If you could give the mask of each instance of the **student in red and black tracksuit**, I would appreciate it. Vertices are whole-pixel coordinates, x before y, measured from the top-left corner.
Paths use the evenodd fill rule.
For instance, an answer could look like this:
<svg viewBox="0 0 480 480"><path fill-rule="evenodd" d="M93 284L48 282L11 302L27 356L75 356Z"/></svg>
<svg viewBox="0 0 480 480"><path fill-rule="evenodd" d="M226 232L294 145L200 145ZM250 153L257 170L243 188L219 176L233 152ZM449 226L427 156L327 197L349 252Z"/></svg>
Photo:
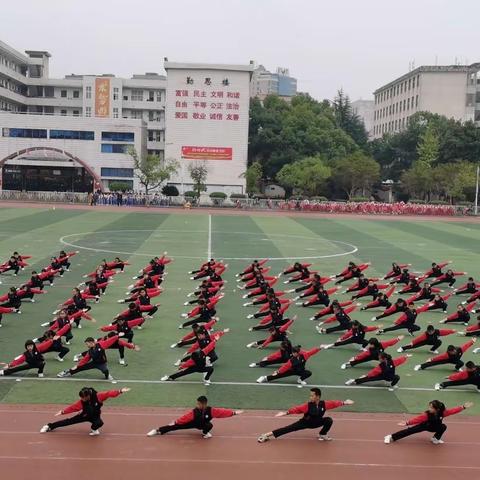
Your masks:
<svg viewBox="0 0 480 480"><path fill-rule="evenodd" d="M462 323L467 326L470 321L471 317L470 312L472 312L475 306L475 302L469 304L465 307L463 304L457 305L457 311L444 319L439 322L445 324L448 323Z"/></svg>
<svg viewBox="0 0 480 480"><path fill-rule="evenodd" d="M290 340L285 340L281 342L279 350L265 357L257 363L252 363L248 366L251 368L258 367L264 367L278 364L282 364L288 361L292 354L292 349L293 347Z"/></svg>
<svg viewBox="0 0 480 480"><path fill-rule="evenodd" d="M57 271L60 277L63 277L64 271L64 270L63 266L59 263L57 258L55 257L51 257L51 262L49 266L47 268L50 270Z"/></svg>
<svg viewBox="0 0 480 480"><path fill-rule="evenodd" d="M246 268L241 272L237 274L236 273L236 277L243 277L250 274L254 271L261 271L263 270L263 266L268 262L268 259L264 259L260 261L256 260L255 260Z"/></svg>
<svg viewBox="0 0 480 480"><path fill-rule="evenodd" d="M472 295L478 292L478 288L480 287L480 284L475 282L473 278L474 277L469 277L467 283L459 287L454 292L455 295L468 294Z"/></svg>
<svg viewBox="0 0 480 480"><path fill-rule="evenodd" d="M192 275L200 273L204 271L205 269L206 268L211 267L209 268L214 269L217 264L217 263L214 258L211 258L210 260L202 264L199 269L190 271L188 273Z"/></svg>
<svg viewBox="0 0 480 480"><path fill-rule="evenodd" d="M350 262L348 268L347 266L347 271L345 271L340 274L336 275L337 279L339 277L343 277L336 281L335 284L340 284L351 279L355 278L359 278L362 274L362 270L352 262Z"/></svg>
<svg viewBox="0 0 480 480"><path fill-rule="evenodd" d="M365 363L370 361L379 360L379 355L385 351L388 348L396 344L405 337L400 336L389 340L380 342L377 338L374 337L369 340L365 350L354 357L353 357L347 362L341 365L341 369L346 369L355 366L359 364Z"/></svg>
<svg viewBox="0 0 480 480"><path fill-rule="evenodd" d="M272 311L278 311L282 305L279 299L273 294L267 293L267 304L259 311L254 314L249 314L246 318L259 318L264 317L270 315Z"/></svg>
<svg viewBox="0 0 480 480"><path fill-rule="evenodd" d="M344 311L342 307L334 306L333 309L335 320L339 323L336 326L327 328L322 327L318 324L316 328L319 333L323 334L327 334L339 331L350 330L352 321L349 315Z"/></svg>
<svg viewBox="0 0 480 480"><path fill-rule="evenodd" d="M69 271L71 265L70 258L77 254L79 252L70 252L68 253L63 250L59 252L59 256L57 257L58 263L64 267L66 271Z"/></svg>
<svg viewBox="0 0 480 480"><path fill-rule="evenodd" d="M17 311L20 309L21 305L21 297L18 295L17 290L15 287L10 287L10 288L7 294L0 297L0 301L4 302L0 305L0 307L8 308L12 308L16 310Z"/></svg>
<svg viewBox="0 0 480 480"><path fill-rule="evenodd" d="M427 310L431 311L432 310L436 310L440 309L444 313L446 313L448 308L448 303L447 305L446 300L452 295L450 294L446 295L442 297L438 294L436 294L432 302L428 303Z"/></svg>
<svg viewBox="0 0 480 480"><path fill-rule="evenodd" d="M356 307L352 306L353 302L350 300L344 302L340 302L336 299L333 299L329 305L317 312L314 316L310 317L310 320L315 321L313 320L318 320L323 317L328 315L332 315L334 312L334 308L337 307L341 308L348 307L348 309L353 308L352 312Z"/></svg>
<svg viewBox="0 0 480 480"><path fill-rule="evenodd" d="M130 294L134 294L144 288L148 289L157 288L158 286L158 281L147 274L143 274L141 281L141 284L136 283L130 290Z"/></svg>
<svg viewBox="0 0 480 480"><path fill-rule="evenodd" d="M382 278L387 279L395 277L400 276L402 272L402 269L406 268L411 265L409 264L398 264L394 262L393 261L391 270Z"/></svg>
<svg viewBox="0 0 480 480"><path fill-rule="evenodd" d="M332 439L327 435L333 424L332 418L324 416L327 410L337 408L346 405L354 405L353 401L348 399L344 401L325 401L321 400L321 390L318 388L312 388L310 391L310 397L307 403L291 408L285 412L279 412L276 417L288 415L303 414L302 418L293 424L262 434L258 439L258 443L263 443L271 439L296 431L307 429L321 428L318 439L324 441L328 441Z"/></svg>
<svg viewBox="0 0 480 480"><path fill-rule="evenodd" d="M30 280L26 283L22 285L22 289L24 287L28 287L37 289L42 290L44 289L44 284L43 280L35 270L32 273Z"/></svg>
<svg viewBox="0 0 480 480"><path fill-rule="evenodd" d="M424 285L419 292L415 296L415 301L425 300L432 301L434 300L435 296L435 295L432 290L432 286L429 283L425 282Z"/></svg>
<svg viewBox="0 0 480 480"><path fill-rule="evenodd" d="M156 296L162 291L151 291L149 295L146 289L141 289L138 295L134 301L140 308L141 312L146 312L149 317L152 317L158 310L158 306L161 304L151 305L151 298L150 294ZM126 299L125 302L131 301L133 299Z"/></svg>
<svg viewBox="0 0 480 480"><path fill-rule="evenodd" d="M431 269L424 273L425 278L437 278L441 276L443 274L442 269L444 267L450 263L451 263L450 260L449 262L445 262L438 264L434 262L431 265Z"/></svg>
<svg viewBox="0 0 480 480"><path fill-rule="evenodd" d="M466 274L463 272L454 272L453 270L449 269L449 270L440 276L436 278L436 280L432 282L432 286L440 285L440 284L444 283L448 283L449 287L452 287L456 282L456 276L460 276Z"/></svg>
<svg viewBox="0 0 480 480"><path fill-rule="evenodd" d="M401 294L410 293L417 293L421 292L422 288L420 284L421 280L414 277L409 280L410 281L406 284L407 285L397 292Z"/></svg>
<svg viewBox="0 0 480 480"><path fill-rule="evenodd" d="M132 343L134 335L134 333L125 319L125 318L120 316L114 324L106 326L101 327L100 330L104 332L109 332L121 335L123 340L124 338L127 342ZM120 360L119 362L121 365L125 365L124 354L125 348L122 342L118 341L116 345L110 348L117 348L119 352Z"/></svg>
<svg viewBox="0 0 480 480"><path fill-rule="evenodd" d="M468 385L472 385L476 386L478 392L480 389L480 367L476 365L472 361L468 361L465 365L465 371L457 372L452 374L448 377L448 381L444 381L435 385L435 389L439 390L454 386Z"/></svg>
<svg viewBox="0 0 480 480"><path fill-rule="evenodd" d="M369 280L367 286L361 289L357 292L357 294L352 296L351 299L354 300L367 296L372 296L372 299L375 300L379 294L379 290L380 288L384 288L381 284L379 287L376 283L371 280Z"/></svg>
<svg viewBox="0 0 480 480"><path fill-rule="evenodd" d="M25 343L25 352L17 357L9 364L7 368L0 370L0 375L11 375L17 372L33 369L36 369L40 378L44 376L43 372L45 367L45 361L43 355L39 351L33 340L27 340Z"/></svg>
<svg viewBox="0 0 480 480"><path fill-rule="evenodd" d="M193 353L198 350L204 350L212 343L216 344L216 343L224 333L228 333L229 329L225 329L224 331L219 331L211 334L205 330L198 330L197 335L196 342L193 343L188 350L181 360L179 360L174 364L177 366L191 359ZM218 360L218 357L216 353L215 348L210 349L207 355L209 363L212 364Z"/></svg>
<svg viewBox="0 0 480 480"><path fill-rule="evenodd" d="M5 273L9 271L13 271L16 277L21 267L18 261L13 255L8 261L1 265L0 266L0 273Z"/></svg>
<svg viewBox="0 0 480 480"><path fill-rule="evenodd" d="M365 348L368 344L368 342L365 338L366 333L374 331L378 329L378 327L373 327L371 326L367 327L363 325L357 320L353 320L351 324L351 329L349 330L338 340L332 344L322 345L322 349L329 349L333 347L343 346L351 344L358 344L361 348Z"/></svg>
<svg viewBox="0 0 480 480"><path fill-rule="evenodd" d="M295 275L291 276L288 280L284 281L284 284L287 284L296 282L308 279L311 275L311 273L308 267L311 264L300 264L296 263L294 269L289 273L299 272ZM299 267L296 266L298 265Z"/></svg>
<svg viewBox="0 0 480 480"><path fill-rule="evenodd" d="M464 363L461 359L464 353L476 342L476 337L460 347L449 345L446 352L442 354L436 356L421 364L416 365L414 369L416 371L423 370L435 366L449 364L453 364L457 371L463 367Z"/></svg>
<svg viewBox="0 0 480 480"><path fill-rule="evenodd" d="M274 326L280 326L288 322L290 318L285 318L284 314L289 306L286 305L281 308L279 310L275 304L268 313L268 315L264 317L260 323L254 326L249 328L249 331L254 331L267 330Z"/></svg>
<svg viewBox="0 0 480 480"><path fill-rule="evenodd" d="M306 381L313 373L305 368L307 360L312 356L318 353L321 349L319 346L306 351L301 349L301 346L298 345L292 348L292 354L289 360L283 364L281 366L277 371L270 375L262 376L257 379L257 383L264 383L273 381L291 376L298 376L297 382L301 385L306 385Z"/></svg>
<svg viewBox="0 0 480 480"><path fill-rule="evenodd" d="M193 324L191 327L193 331L186 335L179 341L171 344L171 348L180 348L185 346L189 346L197 342L198 338L198 334L203 333L210 336L210 331L212 331L214 326L217 322L217 319L213 319L209 322L201 325L197 324Z"/></svg>
<svg viewBox="0 0 480 480"><path fill-rule="evenodd" d="M394 442L411 435L426 431L434 433L434 435L431 439L432 444L440 444L445 443L441 439L448 427L443 422L444 418L458 413L473 405L470 401L461 406L455 407L450 409L446 409L444 404L438 400L434 400L429 403L429 409L424 413L405 422L398 423L399 425L409 427L405 429L386 436L383 441L388 444Z"/></svg>
<svg viewBox="0 0 480 480"><path fill-rule="evenodd" d="M323 279L318 273L314 273L309 281L304 281L304 284L301 286L293 289L287 290L287 293L296 293L305 292L295 299L301 298L305 298L304 297L309 295L308 291L312 288L317 284L321 284L322 285L330 280L330 278Z"/></svg>
<svg viewBox="0 0 480 480"><path fill-rule="evenodd" d="M372 321L380 320L381 319L401 312L404 313L408 310L408 305L404 299L400 298L396 300L394 304L389 307L387 307L385 311L383 313L372 318Z"/></svg>
<svg viewBox="0 0 480 480"><path fill-rule="evenodd" d="M288 339L288 328L294 323L294 319L292 319L281 325L273 325L269 330L270 335L266 339L260 340L246 344L247 348L257 348L261 349L264 348L273 342L281 342Z"/></svg>
<svg viewBox="0 0 480 480"><path fill-rule="evenodd" d="M119 270L123 272L126 265L129 265L129 263L120 259L119 257L115 257L115 259L111 262L107 262L106 259L103 259L103 266L108 270Z"/></svg>
<svg viewBox="0 0 480 480"><path fill-rule="evenodd" d="M151 277L160 276L160 279L163 274L165 270L165 266L162 264L160 264L154 260L150 260L149 264L147 268L148 272L143 271L140 275L132 277L134 278L132 279L142 279L145 273L147 273L147 275ZM159 279L159 283L162 283L161 282Z"/></svg>
<svg viewBox="0 0 480 480"><path fill-rule="evenodd" d="M85 356L80 361L76 367L60 372L57 376L61 378L74 375L82 371L93 369L97 369L102 372L107 380L113 380L113 378L109 372L106 353L104 349L108 346L102 347L102 341L97 342L93 337L88 337L84 340L88 350ZM113 344L115 340L111 340L111 344Z"/></svg>
<svg viewBox="0 0 480 480"><path fill-rule="evenodd" d="M210 378L214 371L214 369L209 360L208 355L211 351L215 349L215 342L211 342L205 349L194 351L189 359L185 362L180 364L179 369L176 373L170 375L166 375L161 378L161 381L173 381L184 376L194 373L203 373L203 376L205 385L210 385Z"/></svg>
<svg viewBox="0 0 480 480"><path fill-rule="evenodd" d="M360 310L363 311L374 308L383 307L387 309L391 307L392 305L389 299L393 292L396 287L391 287L386 293L379 292L376 298L367 304L361 307Z"/></svg>
<svg viewBox="0 0 480 480"><path fill-rule="evenodd" d="M71 413L80 412L76 415L66 419L44 425L39 433L45 433L67 426L86 422L91 423L91 428L90 435L95 436L100 434L99 429L105 424L101 418L101 409L105 401L110 398L114 398L131 390L128 388L124 388L117 390L98 392L94 389L90 387L83 387L79 393L80 400L62 410L58 411L55 416L65 415Z"/></svg>
<svg viewBox="0 0 480 480"><path fill-rule="evenodd" d="M202 432L203 438L207 439L212 437L211 431L213 427L212 419L217 418L228 418L243 413L243 410L233 410L229 409L212 407L208 406L208 402L207 397L203 396L197 397L197 407L182 416L173 422L169 424L150 431L147 436L163 435L170 432L179 430L194 429L200 430Z"/></svg>
<svg viewBox="0 0 480 480"><path fill-rule="evenodd" d="M480 336L480 315L478 316L477 317L476 324L475 324L468 326L464 332L458 332L462 335L467 336Z"/></svg>
<svg viewBox="0 0 480 480"><path fill-rule="evenodd" d="M408 306L406 311L396 320L392 326L385 328L380 329L377 333L382 334L401 329L407 329L410 335L413 335L413 332L419 331L422 328L415 323L417 318L418 314L426 310L427 309L427 305L421 307L416 309L413 303Z"/></svg>
<svg viewBox="0 0 480 480"><path fill-rule="evenodd" d="M438 353L437 350L443 344L439 337L454 334L456 330L452 330L442 329L444 330L437 329L432 325L428 325L425 332L412 340L412 342L404 346L398 348L397 352L401 352L417 348L424 346L431 346L430 351L434 353Z"/></svg>
<svg viewBox="0 0 480 480"><path fill-rule="evenodd" d="M188 320L179 325L179 329L181 329L192 325L195 323L207 323L214 317L216 313L215 306L217 302L221 297L216 297L215 299L211 299L208 303L202 300L198 302L198 306L193 309L187 316Z"/></svg>
<svg viewBox="0 0 480 480"><path fill-rule="evenodd" d="M396 283L408 285L409 284L411 280L415 278L409 271L407 268L404 268L399 276L392 277L390 284L396 284Z"/></svg>
<svg viewBox="0 0 480 480"><path fill-rule="evenodd" d="M384 352L379 354L379 365L366 374L356 379L350 379L345 382L346 385L358 385L370 382L379 381L384 381L390 383L390 389L395 388L400 380L400 376L396 372L396 368L407 361L407 356L403 356L394 359L388 354Z"/></svg>
<svg viewBox="0 0 480 480"><path fill-rule="evenodd" d="M360 274L357 281L352 285L346 289L344 293L349 293L355 291L361 290L366 287L367 287L369 283L369 279L362 273L363 274Z"/></svg>
<svg viewBox="0 0 480 480"><path fill-rule="evenodd" d="M70 349L63 345L61 338L64 333L68 327L65 327L57 332L51 330L47 330L43 336L37 339L37 349L43 353L54 352L58 353L56 359L61 362L63 362L65 356L69 353Z"/></svg>
<svg viewBox="0 0 480 480"><path fill-rule="evenodd" d="M329 290L325 290L323 286L318 282L313 284L312 288L307 291L310 293L301 295L296 298L304 298L308 296L312 296L309 300L302 302L297 303L297 305L301 305L303 307L307 307L319 305L324 305L326 308L330 303ZM332 289L333 293L336 289Z"/></svg>
<svg viewBox="0 0 480 480"><path fill-rule="evenodd" d="M211 288L207 286L202 286L201 284L198 291L194 293L193 299L185 302L184 305L186 306L195 304L199 302L199 300L205 300L207 301L217 293L218 293L219 289L220 288Z"/></svg>
<svg viewBox="0 0 480 480"><path fill-rule="evenodd" d="M71 331L71 325L74 320L69 318L66 310L62 309L54 320L50 322L46 322L41 324L42 327L47 327L51 330L55 332L62 331L62 336L65 336L66 343L68 346L73 338Z"/></svg>

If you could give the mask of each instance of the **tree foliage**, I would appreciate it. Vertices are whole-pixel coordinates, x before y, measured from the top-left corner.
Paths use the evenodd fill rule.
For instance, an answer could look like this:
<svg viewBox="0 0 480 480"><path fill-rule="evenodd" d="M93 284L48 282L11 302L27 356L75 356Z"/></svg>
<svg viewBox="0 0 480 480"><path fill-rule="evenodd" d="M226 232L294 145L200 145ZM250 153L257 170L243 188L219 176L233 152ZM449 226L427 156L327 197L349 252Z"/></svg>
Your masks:
<svg viewBox="0 0 480 480"><path fill-rule="evenodd" d="M170 178L173 174L177 172L179 165L175 160L163 160L157 155L148 154L145 156L140 156L134 148L131 148L128 152L134 161L134 172L140 183L144 188L146 194L155 189Z"/></svg>
<svg viewBox="0 0 480 480"><path fill-rule="evenodd" d="M189 165L188 167L188 171L193 183L193 191L197 194L195 195L199 197L201 193L207 190L206 185L208 174L208 169L205 162L197 162Z"/></svg>
<svg viewBox="0 0 480 480"><path fill-rule="evenodd" d="M308 157L303 159L283 166L276 177L277 181L288 190L308 196L316 196L324 193L326 181L331 175L331 170L319 155L313 157Z"/></svg>
<svg viewBox="0 0 480 480"><path fill-rule="evenodd" d="M253 163L249 166L244 174L246 181L246 190L248 194L260 193L263 174L263 169L261 164L258 161Z"/></svg>
<svg viewBox="0 0 480 480"><path fill-rule="evenodd" d="M333 108L337 125L339 127L345 131L353 140L356 144L362 147L365 147L368 141L368 135L363 120L356 114L353 111L349 97L340 88L333 102Z"/></svg>

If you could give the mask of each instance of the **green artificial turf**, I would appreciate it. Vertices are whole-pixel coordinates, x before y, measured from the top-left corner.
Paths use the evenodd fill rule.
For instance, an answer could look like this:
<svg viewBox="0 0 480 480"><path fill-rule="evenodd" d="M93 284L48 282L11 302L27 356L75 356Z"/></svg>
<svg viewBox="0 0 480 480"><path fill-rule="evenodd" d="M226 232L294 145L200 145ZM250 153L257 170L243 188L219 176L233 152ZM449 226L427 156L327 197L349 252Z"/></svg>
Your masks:
<svg viewBox="0 0 480 480"><path fill-rule="evenodd" d="M48 263L50 256L62 249L81 251L73 260L71 270L33 304L25 303L21 315L5 315L0 333L0 361L7 362L23 351L24 340L41 335L43 330L40 324L50 319L57 304L68 298L73 287L104 258L111 259L117 254L131 263L124 274L119 274L98 305L93 305L92 314L97 320L96 325L82 320L84 329L74 331L71 354L83 351L83 339L90 335L99 336L98 327L107 323L124 307L115 301L123 297L134 275L154 256L166 251L176 260L167 267L168 274L163 285L165 292L155 299L161 303L160 310L142 331L135 332L135 342L141 346L141 352L126 351L128 366L120 367L116 351L108 352L112 374L119 380L118 386L132 386L132 393L114 401L119 405L189 406L197 396L206 392L212 403L251 409L284 408L304 400L309 390L296 388L295 377L282 381L293 386L257 385L255 379L269 369L249 369L248 364L261 358L264 352L245 348L246 343L266 335L247 331L255 320L247 320L246 315L256 310L243 308L242 291L238 290L234 275L246 266L251 258L271 257L272 273L278 273L295 258L321 257L307 260L324 275L339 273L349 260L373 262L368 275L380 276L387 272L392 261L412 263L415 271L426 271L432 261L453 260L455 270L465 270L478 278L477 255L480 238L480 225L437 221L371 220L334 217L327 218L212 215L209 245L209 216L189 213L139 213L120 208L117 212L16 208L2 208L0 212L0 260L5 261L13 250L32 255L29 268L16 277L2 275L0 291L5 292L10 285L18 285L27 279L32 268L39 269ZM451 372L450 366L414 373L413 366L430 357L427 349L418 349L406 365L399 368L402 388L393 393L383 389L344 387L345 379L366 373L374 364L343 371L339 366L357 352L353 346L321 352L307 363L313 374L308 383L324 386L324 397L339 399L351 398L357 401L351 411L412 412L423 410L427 401L438 397L451 405L480 398L472 388L470 392L410 390L417 388L430 388ZM196 283L189 280L187 272L206 260L210 248L213 257L227 261L225 297L218 305L219 327L232 329L220 340L217 350L219 357L211 386L204 387L198 374L188 377L174 383L158 383L162 375L176 371L172 364L182 354L180 349L171 349L169 345L187 333L177 328L186 309L182 304ZM74 379L56 380L56 374L71 363L72 354L63 365L56 361L53 354L47 354L46 380L35 379L32 373L23 374L21 383L9 378L0 380L0 401L12 403L65 403L74 399L79 388L90 381L99 389L112 387L94 370L80 375L86 382ZM337 335L320 336L314 329L315 323L307 319L317 310L292 307L288 315L298 314L290 339L306 348L336 340ZM419 316L419 323L423 326L430 322L437 324L444 314L429 313ZM353 317L368 325L374 312L355 312ZM452 336L445 339L443 347L450 343L460 345L466 341L462 336ZM458 299L452 298L449 303L449 313L455 308ZM478 360L478 356L469 351L463 359ZM480 413L480 402L472 409L472 413ZM383 323L388 326L396 317L389 317ZM276 289L286 288L282 283Z"/></svg>

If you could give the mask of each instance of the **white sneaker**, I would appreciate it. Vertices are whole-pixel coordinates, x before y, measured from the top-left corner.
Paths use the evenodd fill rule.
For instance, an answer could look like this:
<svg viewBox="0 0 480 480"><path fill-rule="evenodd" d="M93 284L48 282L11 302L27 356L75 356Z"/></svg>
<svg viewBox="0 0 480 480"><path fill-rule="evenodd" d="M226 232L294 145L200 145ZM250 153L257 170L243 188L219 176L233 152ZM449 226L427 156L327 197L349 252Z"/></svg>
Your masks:
<svg viewBox="0 0 480 480"><path fill-rule="evenodd" d="M173 365L175 366L179 366L181 362L180 358L179 360L176 360Z"/></svg>
<svg viewBox="0 0 480 480"><path fill-rule="evenodd" d="M248 344L245 346L248 348L253 348L256 344L256 342L252 342Z"/></svg>
<svg viewBox="0 0 480 480"><path fill-rule="evenodd" d="M242 305L245 307L252 305L251 304L251 302L247 302Z"/></svg>
<svg viewBox="0 0 480 480"><path fill-rule="evenodd" d="M50 325L50 322L45 322L41 324L42 327L46 327Z"/></svg>
<svg viewBox="0 0 480 480"><path fill-rule="evenodd" d="M93 430L88 434L91 436L96 436L100 435L100 431L98 430Z"/></svg>
<svg viewBox="0 0 480 480"><path fill-rule="evenodd" d="M433 354L439 354L439 351L437 350L432 351Z"/></svg>
<svg viewBox="0 0 480 480"><path fill-rule="evenodd" d="M267 381L267 377L265 376L261 376L255 381L258 383L265 383Z"/></svg>
<svg viewBox="0 0 480 480"><path fill-rule="evenodd" d="M440 384L441 383L436 383L434 387L436 391L437 390L441 390L442 388Z"/></svg>
<svg viewBox="0 0 480 480"><path fill-rule="evenodd" d="M125 365L125 361L122 357L120 360L119 358L119 364L121 365Z"/></svg>
<svg viewBox="0 0 480 480"><path fill-rule="evenodd" d="M163 381L167 381L169 380L169 376L167 375L164 376L160 378L162 379L159 380Z"/></svg>
<svg viewBox="0 0 480 480"><path fill-rule="evenodd" d="M40 433L46 433L52 430L50 429L49 425L45 425L40 429Z"/></svg>
<svg viewBox="0 0 480 480"><path fill-rule="evenodd" d="M333 344L324 344L320 346L322 347L321 348L325 350L332 348L335 345Z"/></svg>
<svg viewBox="0 0 480 480"><path fill-rule="evenodd" d="M250 363L249 366L250 368L254 368L258 365L255 363Z"/></svg>
<svg viewBox="0 0 480 480"><path fill-rule="evenodd" d="M375 316L371 318L371 321L376 321L377 319Z"/></svg>
<svg viewBox="0 0 480 480"><path fill-rule="evenodd" d="M475 354L480 352L480 348L475 348L473 351L474 355Z"/></svg>
<svg viewBox="0 0 480 480"><path fill-rule="evenodd" d="M63 360L65 359L59 356L57 356L56 359L57 361L61 362L65 361Z"/></svg>
<svg viewBox="0 0 480 480"><path fill-rule="evenodd" d="M341 365L341 369L345 369L344 370L351 367L350 363L345 363Z"/></svg>
<svg viewBox="0 0 480 480"><path fill-rule="evenodd" d="M320 434L318 438L319 441L331 441L333 440L332 437L329 436L325 434L326 435L322 435Z"/></svg>
<svg viewBox="0 0 480 480"><path fill-rule="evenodd" d="M393 440L392 435L388 435L384 437L384 442L385 444L389 444L393 442Z"/></svg>
<svg viewBox="0 0 480 480"><path fill-rule="evenodd" d="M124 300L123 299L119 299L118 301L117 299L117 303L121 303L119 304L124 303Z"/></svg>
<svg viewBox="0 0 480 480"><path fill-rule="evenodd" d="M397 385L393 385L395 386L390 386L388 389L388 391L392 392L399 388Z"/></svg>
<svg viewBox="0 0 480 480"><path fill-rule="evenodd" d="M150 431L147 434L148 437L152 437L158 435L159 435L159 434L158 430L154 429Z"/></svg>
<svg viewBox="0 0 480 480"><path fill-rule="evenodd" d="M80 354L76 354L73 359L75 361L73 362L78 362L82 357L82 355Z"/></svg>
<svg viewBox="0 0 480 480"><path fill-rule="evenodd" d="M350 379L346 381L345 384L346 385L353 385L355 383L355 379Z"/></svg>
<svg viewBox="0 0 480 480"><path fill-rule="evenodd" d="M212 434L210 432L206 432L208 433L203 434L203 438L206 439L212 438Z"/></svg>
<svg viewBox="0 0 480 480"><path fill-rule="evenodd" d="M414 371L419 371L421 369L421 365L419 364L414 367Z"/></svg>
<svg viewBox="0 0 480 480"><path fill-rule="evenodd" d="M248 316L247 314L247 319L255 318L254 317L254 315L253 314L249 314Z"/></svg>
<svg viewBox="0 0 480 480"><path fill-rule="evenodd" d="M302 385L306 385L308 383L300 378L298 378L297 381L298 384Z"/></svg>
<svg viewBox="0 0 480 480"><path fill-rule="evenodd" d="M205 378L203 382L205 386L207 386L211 385L211 381L209 380L205 380Z"/></svg>
<svg viewBox="0 0 480 480"><path fill-rule="evenodd" d="M42 373L38 373L38 378L44 378L44 374Z"/></svg>
<svg viewBox="0 0 480 480"><path fill-rule="evenodd" d="M80 329L82 328L82 325L80 324L78 324L77 328Z"/></svg>
<svg viewBox="0 0 480 480"><path fill-rule="evenodd" d="M171 344L170 348L172 348L172 349L177 347L177 343L173 343L175 344Z"/></svg>
<svg viewBox="0 0 480 480"><path fill-rule="evenodd" d="M431 443L435 445L442 444L444 443L444 441L440 439L437 439L434 437L431 438Z"/></svg>
<svg viewBox="0 0 480 480"><path fill-rule="evenodd" d="M404 351L403 348L404 347L399 347L397 350L398 353L402 353Z"/></svg>
<svg viewBox="0 0 480 480"><path fill-rule="evenodd" d="M269 437L265 434L263 434L259 436L257 440L258 443L264 443L268 441L269 441Z"/></svg>

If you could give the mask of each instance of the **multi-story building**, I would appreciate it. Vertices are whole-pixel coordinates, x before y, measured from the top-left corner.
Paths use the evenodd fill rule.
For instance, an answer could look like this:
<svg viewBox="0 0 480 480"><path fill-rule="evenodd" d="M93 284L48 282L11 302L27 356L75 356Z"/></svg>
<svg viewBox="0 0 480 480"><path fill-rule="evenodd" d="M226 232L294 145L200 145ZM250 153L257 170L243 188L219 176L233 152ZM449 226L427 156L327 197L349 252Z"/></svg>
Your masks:
<svg viewBox="0 0 480 480"><path fill-rule="evenodd" d="M352 112L356 115L363 121L364 125L369 137L373 137L373 126L374 118L375 104L374 100L364 100L360 99L355 101L351 102Z"/></svg>
<svg viewBox="0 0 480 480"><path fill-rule="evenodd" d="M167 85L167 76L152 73L134 75L130 78L118 78L111 74L95 75L68 75L60 79L49 78L49 63L51 55L45 51L26 51L24 55L0 41L0 147L0 170L3 164L16 165L16 170L21 165L28 167L30 177L35 169L39 170L46 156L51 167L63 165L81 169L88 167L85 173L93 175L89 184L94 181L107 189L110 181L121 180L139 189L134 173L132 157L126 153L129 147L134 146L139 152L153 154L165 159L165 120ZM3 169L3 188L12 188L16 185L12 178L17 178L17 187L28 185L27 180L10 170ZM243 191L245 178L226 183L237 191ZM56 150L59 144L69 158L78 158L82 163L75 161L65 163L65 155L60 155ZM220 190L227 186L212 175L211 182ZM187 145L201 144L210 148L209 142L189 142L185 139ZM248 82L247 93L251 73L241 78L243 91L245 78ZM241 129L248 129L248 123L241 122ZM171 110L175 109L175 102L172 98ZM49 148L41 153L39 146ZM253 68L247 65L247 69L250 73ZM50 162L61 162L56 166ZM248 120L248 113L242 113Z"/></svg>
<svg viewBox="0 0 480 480"><path fill-rule="evenodd" d="M378 138L387 133L399 132L408 126L410 117L417 111L427 111L440 114L461 121L480 121L480 62L469 65L429 66L421 66L411 71L391 82L379 88L374 92L375 100L375 105L373 129L373 137Z"/></svg>
<svg viewBox="0 0 480 480"><path fill-rule="evenodd" d="M278 67L276 73L273 73L267 70L263 65L259 65L253 72L250 88L250 97L257 97L262 100L268 95L277 95L287 100L296 95L297 93L297 79L290 76L288 69Z"/></svg>

